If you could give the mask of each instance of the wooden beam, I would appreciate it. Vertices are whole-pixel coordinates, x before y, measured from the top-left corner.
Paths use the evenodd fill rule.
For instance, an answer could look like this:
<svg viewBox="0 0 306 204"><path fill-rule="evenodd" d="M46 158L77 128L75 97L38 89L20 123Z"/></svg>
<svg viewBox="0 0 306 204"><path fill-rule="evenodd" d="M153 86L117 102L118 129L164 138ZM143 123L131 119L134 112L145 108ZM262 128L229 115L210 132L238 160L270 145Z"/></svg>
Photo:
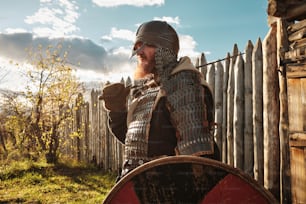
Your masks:
<svg viewBox="0 0 306 204"><path fill-rule="evenodd" d="M301 1L296 1L272 0L268 0L267 14L270 16L279 17L290 21L291 20L301 20L305 19L306 15L305 13L306 7L306 2L305 0Z"/></svg>
<svg viewBox="0 0 306 204"><path fill-rule="evenodd" d="M302 2L304 3L291 7L293 8L288 9L286 15L284 17L285 19L290 20L297 20L305 18L306 14L305 15L306 7L306 1Z"/></svg>
<svg viewBox="0 0 306 204"><path fill-rule="evenodd" d="M289 41L291 42L297 40L301 40L305 35L306 37L306 27L304 28L302 28L302 29L295 32L289 35Z"/></svg>
<svg viewBox="0 0 306 204"><path fill-rule="evenodd" d="M306 27L306 19L304 20L303 20L299 22L297 22L288 26L287 30L291 33L299 30Z"/></svg>
<svg viewBox="0 0 306 204"><path fill-rule="evenodd" d="M286 13L286 7L287 9L285 2L283 2L275 0L268 0L268 3L267 12L269 16L280 17Z"/></svg>

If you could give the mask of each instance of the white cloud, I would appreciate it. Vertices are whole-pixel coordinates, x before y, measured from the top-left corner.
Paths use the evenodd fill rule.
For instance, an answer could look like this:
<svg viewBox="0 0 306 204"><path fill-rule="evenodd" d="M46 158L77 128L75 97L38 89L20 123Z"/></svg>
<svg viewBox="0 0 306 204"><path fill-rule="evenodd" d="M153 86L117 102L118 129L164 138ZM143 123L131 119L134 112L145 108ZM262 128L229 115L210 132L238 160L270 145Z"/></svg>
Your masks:
<svg viewBox="0 0 306 204"><path fill-rule="evenodd" d="M91 40L79 37L52 38L46 37L35 37L30 33L25 33L3 34L0 33L0 44L7 49L0 49L0 57L11 59L14 62L23 63L28 60L26 48L31 49L31 48L35 49L38 45L42 45L45 48L50 45L56 46L58 43L62 43L63 51L68 51L68 57L67 62L77 69L81 80L90 80L90 76L93 80L96 78L102 76L110 79L115 80L123 77L130 76L135 65L135 59L130 59L131 50L130 48L120 47L109 51L105 51L104 47L98 45L92 42ZM15 79L12 81L19 81L10 75L9 79ZM6 65L0 61L1 66ZM12 87L14 85L9 83Z"/></svg>
<svg viewBox="0 0 306 204"><path fill-rule="evenodd" d="M33 33L37 36L64 36L72 33L80 29L74 25L79 16L78 10L78 6L76 6L74 1L62 0L51 1L45 0L41 0L41 7L36 13L31 16L27 16L24 21L28 24L41 24L37 28L33 28Z"/></svg>
<svg viewBox="0 0 306 204"><path fill-rule="evenodd" d="M108 35L105 35L101 37L101 40L107 42L111 41L112 39L112 37Z"/></svg>
<svg viewBox="0 0 306 204"><path fill-rule="evenodd" d="M121 47L117 48L112 51L112 54L117 55L122 54L127 56L131 55L132 49L124 47Z"/></svg>
<svg viewBox="0 0 306 204"><path fill-rule="evenodd" d="M186 56L184 55L191 57L192 59L196 59L199 55L200 57L200 53L196 51L195 50L197 44L195 40L194 40L192 36L188 35L179 35L180 44L180 48L179 55L182 56Z"/></svg>
<svg viewBox="0 0 306 204"><path fill-rule="evenodd" d="M135 32L129 30L123 29L118 29L114 27L114 28L111 29L110 36L111 38L124 39L122 40L134 41L135 37Z"/></svg>
<svg viewBox="0 0 306 204"><path fill-rule="evenodd" d="M20 33L27 33L27 31L25 29L21 28L6 28L5 31L7 34Z"/></svg>
<svg viewBox="0 0 306 204"><path fill-rule="evenodd" d="M98 6L103 7L114 7L126 5L138 7L151 6L160 6L164 4L166 2L163 0L92 0L92 2Z"/></svg>
<svg viewBox="0 0 306 204"><path fill-rule="evenodd" d="M173 17L164 16L162 17L154 17L153 20L156 20L165 21L170 24L180 25L178 24L180 24L180 20L178 16L177 16L173 18Z"/></svg>
<svg viewBox="0 0 306 204"><path fill-rule="evenodd" d="M61 32L59 32L50 28L46 27L35 27L34 29L33 27L33 32L35 35L35 37L47 37L49 36L53 38L62 37L63 35L63 33Z"/></svg>

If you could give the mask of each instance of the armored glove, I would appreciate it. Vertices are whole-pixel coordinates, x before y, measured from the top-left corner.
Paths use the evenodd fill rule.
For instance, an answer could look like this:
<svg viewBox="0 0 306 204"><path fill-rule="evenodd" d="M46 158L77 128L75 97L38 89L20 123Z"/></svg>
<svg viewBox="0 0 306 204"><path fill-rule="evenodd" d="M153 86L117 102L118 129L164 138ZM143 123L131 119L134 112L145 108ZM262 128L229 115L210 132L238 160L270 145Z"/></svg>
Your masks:
<svg viewBox="0 0 306 204"><path fill-rule="evenodd" d="M100 97L99 95L99 100L104 100L104 105L107 110L115 112L126 111L127 97L129 95L130 89L129 87L125 87L124 84L120 83L114 83L105 86L102 91L102 95Z"/></svg>

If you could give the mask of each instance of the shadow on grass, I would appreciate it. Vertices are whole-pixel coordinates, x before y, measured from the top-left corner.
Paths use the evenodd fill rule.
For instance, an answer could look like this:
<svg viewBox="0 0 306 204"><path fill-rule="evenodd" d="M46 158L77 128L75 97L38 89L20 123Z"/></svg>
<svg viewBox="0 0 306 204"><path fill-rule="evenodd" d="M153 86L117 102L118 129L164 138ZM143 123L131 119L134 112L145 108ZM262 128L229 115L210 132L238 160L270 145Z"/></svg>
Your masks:
<svg viewBox="0 0 306 204"><path fill-rule="evenodd" d="M28 174L39 175L45 179L47 179L52 183L58 184L61 181L51 179L52 177L61 176L67 177L69 179L73 182L83 186L86 188L90 189L102 194L105 193L105 189L109 189L115 179L115 175L111 173L108 173L102 170L95 167L89 166L90 167L71 166L60 163L54 165L45 167L45 166L32 165L30 168L24 169L15 169L11 171L3 173L4 172L0 173L0 180L8 180L17 178L22 178ZM12 201L12 203L21 203L17 201ZM69 189L68 185L66 189Z"/></svg>
<svg viewBox="0 0 306 204"><path fill-rule="evenodd" d="M111 173L108 173L100 169L93 167L70 167L63 164L57 164L54 168L54 172L58 175L64 176L69 178L74 182L83 186L85 186L90 189L96 191L100 193L105 193L105 191L104 190L109 188L110 182L109 184L109 180L115 180L115 175ZM107 183L103 182L99 179L93 177L97 177L99 176L104 176L110 179L108 180L107 178Z"/></svg>

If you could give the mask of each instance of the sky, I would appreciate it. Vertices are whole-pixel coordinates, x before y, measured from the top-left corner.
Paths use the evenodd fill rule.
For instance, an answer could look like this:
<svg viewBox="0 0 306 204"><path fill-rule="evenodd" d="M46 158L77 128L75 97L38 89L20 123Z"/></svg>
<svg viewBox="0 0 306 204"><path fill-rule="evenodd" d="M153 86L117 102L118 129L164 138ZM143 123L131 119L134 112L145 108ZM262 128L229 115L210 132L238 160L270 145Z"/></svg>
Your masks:
<svg viewBox="0 0 306 204"><path fill-rule="evenodd" d="M65 47L69 47L68 62L77 69L76 74L80 80L89 83L110 81L119 82L122 77L133 76L133 70L136 64L136 60L130 57L136 30L141 23L153 20L161 20L166 21L175 28L179 36L180 44L179 57L189 56L194 63L201 53L205 54L208 63L226 57L227 53L231 53L236 43L240 51L243 52L249 40L255 44L259 38L264 39L269 29L267 21L267 0L139 0L2 0L0 8L0 89L11 89L15 90L22 89L25 83L20 74L20 69L16 69L12 62L18 62L19 66L27 61L27 54L25 49L36 46L40 44L44 46L57 45L60 41Z"/></svg>

